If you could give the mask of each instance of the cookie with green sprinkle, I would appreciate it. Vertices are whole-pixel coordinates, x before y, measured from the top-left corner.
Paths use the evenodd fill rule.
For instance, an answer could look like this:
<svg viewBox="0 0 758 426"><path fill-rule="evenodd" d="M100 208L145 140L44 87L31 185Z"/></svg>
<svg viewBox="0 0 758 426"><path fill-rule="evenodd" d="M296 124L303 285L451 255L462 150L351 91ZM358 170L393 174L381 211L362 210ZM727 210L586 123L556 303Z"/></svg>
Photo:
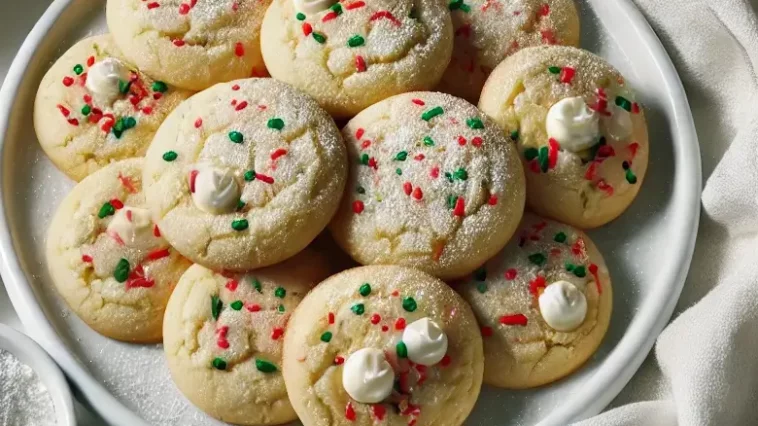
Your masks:
<svg viewBox="0 0 758 426"><path fill-rule="evenodd" d="M282 345L289 316L312 287L327 276L330 272L323 257L311 249L306 250L278 265L240 274L219 274L198 265L191 266L179 280L168 304L164 326L164 349L171 374L178 389L196 406L214 418L239 425L270 425L286 423L297 418L289 402L282 376Z"/></svg>

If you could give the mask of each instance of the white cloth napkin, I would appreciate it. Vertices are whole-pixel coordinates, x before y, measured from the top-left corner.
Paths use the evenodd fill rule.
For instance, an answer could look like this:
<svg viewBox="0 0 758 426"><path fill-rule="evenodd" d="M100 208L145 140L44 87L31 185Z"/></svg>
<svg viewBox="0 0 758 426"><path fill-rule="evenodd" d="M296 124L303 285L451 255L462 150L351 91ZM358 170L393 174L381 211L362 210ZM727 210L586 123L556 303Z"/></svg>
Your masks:
<svg viewBox="0 0 758 426"><path fill-rule="evenodd" d="M635 0L668 50L684 83L693 113L701 147L704 177L700 229L691 270L672 322L658 338L654 351L631 382L606 412L578 424L583 425L758 425L758 80L755 75L758 64L758 0Z"/></svg>

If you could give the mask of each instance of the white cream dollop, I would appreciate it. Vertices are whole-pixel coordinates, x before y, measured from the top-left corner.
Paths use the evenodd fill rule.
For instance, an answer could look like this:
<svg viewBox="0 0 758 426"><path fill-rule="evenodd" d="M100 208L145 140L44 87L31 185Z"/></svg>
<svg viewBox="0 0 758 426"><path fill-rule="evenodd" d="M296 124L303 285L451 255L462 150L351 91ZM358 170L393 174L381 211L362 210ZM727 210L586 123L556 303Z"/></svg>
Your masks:
<svg viewBox="0 0 758 426"><path fill-rule="evenodd" d="M561 100L551 106L546 117L546 129L548 137L556 139L563 149L573 152L577 152L591 147L598 142L599 133L599 119L597 113L589 108L582 97L570 97Z"/></svg>
<svg viewBox="0 0 758 426"><path fill-rule="evenodd" d="M607 135L616 140L621 141L625 140L632 135L633 129L633 125L630 112L614 104L610 109L611 115L603 118L603 126Z"/></svg>
<svg viewBox="0 0 758 426"><path fill-rule="evenodd" d="M306 13L317 13L326 10L334 4L339 2L336 0L295 0L295 6L298 11Z"/></svg>
<svg viewBox="0 0 758 426"><path fill-rule="evenodd" d="M156 245L156 240L153 234L153 224L149 210L135 207L125 206L115 213L107 228L108 234L115 234L123 241L125 246L141 250L146 250L152 248Z"/></svg>
<svg viewBox="0 0 758 426"><path fill-rule="evenodd" d="M391 366L387 361L382 350L371 348L363 348L351 354L343 365L342 381L345 391L357 402L368 404L379 403L392 394L395 374Z"/></svg>
<svg viewBox="0 0 758 426"><path fill-rule="evenodd" d="M122 95L119 86L120 81L128 82L130 78L129 68L122 62L115 58L106 58L90 67L87 74L86 87L90 92L98 103L104 105L110 105Z"/></svg>
<svg viewBox="0 0 758 426"><path fill-rule="evenodd" d="M407 325L402 336L402 341L406 346L408 354L408 358L415 363L427 366L431 366L440 362L446 354L448 346L448 338L440 326L428 318L424 317Z"/></svg>
<svg viewBox="0 0 758 426"><path fill-rule="evenodd" d="M197 169L192 197L195 204L200 210L213 214L219 214L231 212L235 209L240 198L240 188L232 173L228 170L223 170L211 166L201 165Z"/></svg>
<svg viewBox="0 0 758 426"><path fill-rule="evenodd" d="M587 310L587 304L586 297L576 286L569 282L561 280L551 284L545 288L544 292L539 297L538 301L541 314L546 323L552 328L558 331L571 331L579 327L583 322L586 316Z"/></svg>

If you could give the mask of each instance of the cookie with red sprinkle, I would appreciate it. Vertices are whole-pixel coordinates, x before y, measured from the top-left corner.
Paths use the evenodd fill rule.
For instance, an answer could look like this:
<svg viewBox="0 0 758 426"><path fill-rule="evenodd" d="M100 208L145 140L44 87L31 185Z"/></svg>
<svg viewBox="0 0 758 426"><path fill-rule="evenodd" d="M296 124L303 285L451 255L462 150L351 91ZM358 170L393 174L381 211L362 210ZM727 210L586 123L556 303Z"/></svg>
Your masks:
<svg viewBox="0 0 758 426"><path fill-rule="evenodd" d="M378 424L401 426L460 426L472 409L480 391L483 370L482 341L471 309L458 294L438 279L416 269L397 266L367 266L352 269L333 276L320 284L304 298L291 317L285 334L283 369L290 400L304 426L342 425L367 426Z"/></svg>
<svg viewBox="0 0 758 426"><path fill-rule="evenodd" d="M347 172L345 145L332 119L315 101L287 84L266 78L241 80L217 85L192 97L177 108L160 127L146 155L144 179L147 202L165 237L178 251L195 262L214 270L243 271L275 264L301 251L325 228L336 210L343 193Z"/></svg>
<svg viewBox="0 0 758 426"><path fill-rule="evenodd" d="M106 10L108 27L116 42L127 57L148 74L175 86L196 91L203 90L217 83L248 77L267 77L260 50L260 29L263 16L271 0L108 0Z"/></svg>
<svg viewBox="0 0 758 426"><path fill-rule="evenodd" d="M239 425L269 425L285 423L297 419L288 399L282 374L282 344L290 314L313 286L330 274L326 259L308 248L294 257L280 264L246 273L215 273L199 265L194 265L183 274L169 301L164 322L164 349L172 377L179 390L196 406L214 418Z"/></svg>
<svg viewBox="0 0 758 426"><path fill-rule="evenodd" d="M495 123L466 101L446 94L431 92L413 92L392 97L370 107L353 118L343 130L349 153L350 175L341 207L330 228L337 242L360 264L396 264L416 267L444 279L451 279L466 275L501 249L511 236L522 216L525 196L524 173L513 143L508 142Z"/></svg>
<svg viewBox="0 0 758 426"><path fill-rule="evenodd" d="M535 212L583 229L597 227L613 220L626 210L639 192L647 169L649 149L647 126L644 112L622 74L601 58L587 51L567 46L546 46L525 49L507 58L491 74L483 90L479 105L481 110L495 120L515 143L526 167L527 189L527 204Z"/></svg>
<svg viewBox="0 0 758 426"><path fill-rule="evenodd" d="M499 253L479 268L457 288L470 304L479 322L484 343L485 365L485 383L506 388L530 388L550 383L566 376L576 370L595 353L608 328L612 307L612 289L609 273L601 254L588 236L576 228L527 213L513 240Z"/></svg>
<svg viewBox="0 0 758 426"><path fill-rule="evenodd" d="M134 157L143 156L161 122L179 103L191 95L189 91L179 90L149 76L126 60L109 35L98 35L81 40L64 53L53 65L43 78L37 93L34 108L34 127L41 146L55 165L73 179L79 181L113 161Z"/></svg>
<svg viewBox="0 0 758 426"><path fill-rule="evenodd" d="M452 18L455 36L453 55L450 63L437 89L461 97L474 103L478 100L486 79L495 67L506 57L524 48L536 46L557 44L575 46L579 46L580 28L579 17L573 0L453 0L448 3Z"/></svg>
<svg viewBox="0 0 758 426"><path fill-rule="evenodd" d="M127 342L152 343L161 341L164 310L175 283L191 264L168 244L146 208L142 184L142 159L130 159L111 164L81 181L64 199L54 216L48 232L46 257L50 275L59 293L74 313L93 329L104 336Z"/></svg>
<svg viewBox="0 0 758 426"><path fill-rule="evenodd" d="M348 0L340 2L333 0L274 0L266 13L261 30L261 48L266 65L272 76L304 91L314 98L335 118L349 118L367 107L388 97L413 90L429 90L437 84L450 60L453 44L453 35L450 15L444 3L433 0Z"/></svg>

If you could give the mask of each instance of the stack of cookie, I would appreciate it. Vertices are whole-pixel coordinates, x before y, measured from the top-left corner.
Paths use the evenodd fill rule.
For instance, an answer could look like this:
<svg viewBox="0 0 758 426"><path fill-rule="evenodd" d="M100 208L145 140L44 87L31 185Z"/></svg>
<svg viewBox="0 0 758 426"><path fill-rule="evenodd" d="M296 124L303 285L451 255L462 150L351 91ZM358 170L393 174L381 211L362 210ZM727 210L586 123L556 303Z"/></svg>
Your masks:
<svg viewBox="0 0 758 426"><path fill-rule="evenodd" d="M579 20L572 0L344 0L108 0L109 35L94 36L77 43L54 64L41 83L34 110L36 133L47 155L66 175L80 182L64 200L49 227L47 262L56 287L74 312L95 331L112 338L133 343L163 342L172 376L179 390L198 407L218 420L247 425L281 424L299 418L306 425L461 425L474 407L483 381L502 388L528 388L556 381L580 367L595 352L607 329L611 310L611 280L601 255L582 229L600 226L619 216L635 198L647 168L648 144L645 117L621 74L597 56L578 48ZM362 266L345 270L342 251Z"/></svg>

